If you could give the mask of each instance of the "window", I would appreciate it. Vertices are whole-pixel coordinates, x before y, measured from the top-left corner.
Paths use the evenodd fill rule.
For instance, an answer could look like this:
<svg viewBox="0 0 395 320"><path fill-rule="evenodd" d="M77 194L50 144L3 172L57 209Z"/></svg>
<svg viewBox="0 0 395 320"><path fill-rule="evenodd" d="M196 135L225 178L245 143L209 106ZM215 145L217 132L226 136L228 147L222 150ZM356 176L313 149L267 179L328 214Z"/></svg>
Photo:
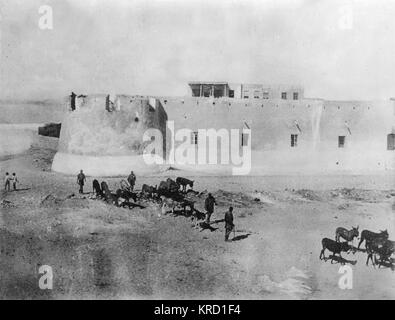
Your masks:
<svg viewBox="0 0 395 320"><path fill-rule="evenodd" d="M250 97L248 95L244 95L244 99L248 99Z"/></svg>
<svg viewBox="0 0 395 320"><path fill-rule="evenodd" d="M339 136L338 139L338 147L340 148L344 148L345 142L345 136Z"/></svg>
<svg viewBox="0 0 395 320"><path fill-rule="evenodd" d="M199 97L200 95L200 88L193 88L192 91L192 96L195 97Z"/></svg>
<svg viewBox="0 0 395 320"><path fill-rule="evenodd" d="M296 147L297 145L297 141L298 135L296 134L291 134L291 147Z"/></svg>
<svg viewBox="0 0 395 320"><path fill-rule="evenodd" d="M193 145L197 145L198 143L198 132L192 132L191 135L191 142Z"/></svg>
<svg viewBox="0 0 395 320"><path fill-rule="evenodd" d="M264 93L263 91L263 99L269 99L269 92L265 91Z"/></svg>
<svg viewBox="0 0 395 320"><path fill-rule="evenodd" d="M260 91L256 90L254 92L254 97L255 99L259 99L260 97Z"/></svg>
<svg viewBox="0 0 395 320"><path fill-rule="evenodd" d="M241 138L241 146L247 146L248 144L248 142L249 134L245 133L242 133Z"/></svg>
<svg viewBox="0 0 395 320"><path fill-rule="evenodd" d="M387 137L387 150L395 150L395 134L391 133L393 134L388 134Z"/></svg>
<svg viewBox="0 0 395 320"><path fill-rule="evenodd" d="M298 100L298 92L294 92L293 95L293 100Z"/></svg>
<svg viewBox="0 0 395 320"><path fill-rule="evenodd" d="M282 99L286 100L287 98L287 93L286 92L282 92L281 95L281 99Z"/></svg>
<svg viewBox="0 0 395 320"><path fill-rule="evenodd" d="M234 90L229 90L229 96L230 98L234 98Z"/></svg>

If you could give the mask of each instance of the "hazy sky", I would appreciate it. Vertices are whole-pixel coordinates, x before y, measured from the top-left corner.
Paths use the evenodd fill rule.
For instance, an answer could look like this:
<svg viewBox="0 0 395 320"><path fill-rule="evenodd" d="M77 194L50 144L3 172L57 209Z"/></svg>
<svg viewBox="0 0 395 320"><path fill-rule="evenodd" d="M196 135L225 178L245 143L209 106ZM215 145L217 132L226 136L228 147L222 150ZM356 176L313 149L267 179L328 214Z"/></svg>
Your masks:
<svg viewBox="0 0 395 320"><path fill-rule="evenodd" d="M33 98L62 97L72 90L78 93L98 92L159 95L187 95L187 82L191 80L209 80L250 83L281 84L300 84L305 86L305 96L332 99L386 99L395 95L395 1L335 1L331 0L291 1L228 1L222 0L196 1L166 1L20 0L0 0L1 23L1 94L2 98ZM39 7L46 4L53 8L53 30L40 30L38 23L40 16Z"/></svg>

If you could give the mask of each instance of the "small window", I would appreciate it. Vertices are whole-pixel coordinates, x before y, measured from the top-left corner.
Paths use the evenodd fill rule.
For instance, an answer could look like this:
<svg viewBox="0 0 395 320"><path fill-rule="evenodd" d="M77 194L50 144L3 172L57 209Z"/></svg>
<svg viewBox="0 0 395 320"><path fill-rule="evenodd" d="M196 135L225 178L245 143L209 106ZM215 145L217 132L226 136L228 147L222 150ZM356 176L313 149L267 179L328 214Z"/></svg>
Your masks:
<svg viewBox="0 0 395 320"><path fill-rule="evenodd" d="M388 134L387 137L387 150L395 150L395 134Z"/></svg>
<svg viewBox="0 0 395 320"><path fill-rule="evenodd" d="M229 90L229 96L230 98L234 98L234 90Z"/></svg>
<svg viewBox="0 0 395 320"><path fill-rule="evenodd" d="M242 133L241 138L241 146L247 146L248 144L248 142L249 134L245 133Z"/></svg>
<svg viewBox="0 0 395 320"><path fill-rule="evenodd" d="M265 91L264 93L263 91L263 99L268 99L269 97L269 92Z"/></svg>
<svg viewBox="0 0 395 320"><path fill-rule="evenodd" d="M250 96L244 95L244 99L248 99L249 97Z"/></svg>
<svg viewBox="0 0 395 320"><path fill-rule="evenodd" d="M282 92L281 95L281 99L282 99L286 100L287 98L287 93L286 92Z"/></svg>
<svg viewBox="0 0 395 320"><path fill-rule="evenodd" d="M297 145L297 141L298 135L296 134L291 134L291 147L296 147Z"/></svg>
<svg viewBox="0 0 395 320"><path fill-rule="evenodd" d="M195 145L199 144L198 143L198 132L192 132L191 135L191 143Z"/></svg>
<svg viewBox="0 0 395 320"><path fill-rule="evenodd" d="M345 142L345 136L339 136L338 139L338 147L340 148L344 148Z"/></svg>
<svg viewBox="0 0 395 320"><path fill-rule="evenodd" d="M294 92L293 95L293 100L298 100L298 92Z"/></svg>

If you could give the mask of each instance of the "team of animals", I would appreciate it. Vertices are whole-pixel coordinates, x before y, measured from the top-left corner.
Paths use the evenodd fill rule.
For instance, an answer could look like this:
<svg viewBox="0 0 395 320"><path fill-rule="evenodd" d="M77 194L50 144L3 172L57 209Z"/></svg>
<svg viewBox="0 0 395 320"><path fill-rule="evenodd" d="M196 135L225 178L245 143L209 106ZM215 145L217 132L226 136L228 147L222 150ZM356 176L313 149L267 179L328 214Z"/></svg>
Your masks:
<svg viewBox="0 0 395 320"><path fill-rule="evenodd" d="M194 202L186 198L186 195L190 192L194 192L193 187L194 181L179 176L175 181L169 178L166 180L160 182L159 186L152 186L145 184L142 185L141 192L135 192L125 180L121 180L121 188L117 189L113 194L109 188L108 184L104 181L100 183L97 179L93 180L92 186L93 188L93 192L97 197L117 206L127 207L131 208L136 207L145 208L136 202L141 199L146 199L155 201L170 209L173 214L176 207L182 207L185 214L188 206L192 215L197 213L194 207Z"/></svg>
<svg viewBox="0 0 395 320"><path fill-rule="evenodd" d="M322 248L319 258L326 260L325 254L325 250L329 250L333 254L328 258L331 258L331 264L335 260L337 260L336 253L339 257L341 262L347 261L341 257L341 252L349 253L351 251L355 252L360 249L361 244L365 241L365 246L367 257L366 265L371 261L373 266L378 265L379 267L383 265L393 268L393 264L394 260L391 256L394 254L395 242L388 239L389 235L386 229L377 233L367 230L362 230L357 249L348 243L359 237L359 227L353 227L349 230L339 226L336 230L335 240L327 238L322 238ZM341 238L347 241L340 242L340 238ZM356 261L351 262L355 265Z"/></svg>

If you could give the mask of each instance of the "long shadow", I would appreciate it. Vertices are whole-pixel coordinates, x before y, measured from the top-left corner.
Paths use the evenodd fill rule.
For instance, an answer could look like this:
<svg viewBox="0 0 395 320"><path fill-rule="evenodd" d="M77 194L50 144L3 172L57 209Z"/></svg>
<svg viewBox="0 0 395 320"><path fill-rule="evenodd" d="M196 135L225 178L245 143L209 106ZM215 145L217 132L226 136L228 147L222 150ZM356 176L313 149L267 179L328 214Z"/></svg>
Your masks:
<svg viewBox="0 0 395 320"><path fill-rule="evenodd" d="M247 238L252 234L247 233L249 234L240 235L233 238L232 241L239 241Z"/></svg>
<svg viewBox="0 0 395 320"><path fill-rule="evenodd" d="M353 253L357 252L361 252L365 253L366 251L366 249L360 248L354 247L356 246L351 246L351 252Z"/></svg>
<svg viewBox="0 0 395 320"><path fill-rule="evenodd" d="M200 232L201 231L205 230L207 229L211 231L212 232L217 230L220 228L215 228L213 227L209 224L205 222L201 222L199 225L201 228Z"/></svg>
<svg viewBox="0 0 395 320"><path fill-rule="evenodd" d="M12 191L26 191L32 189L30 188L19 188L15 190Z"/></svg>
<svg viewBox="0 0 395 320"><path fill-rule="evenodd" d="M393 272L395 269L395 265L391 262L385 261L383 261L380 263L375 264L379 266L378 267L379 269L382 265L383 266L387 268L390 268Z"/></svg>
<svg viewBox="0 0 395 320"><path fill-rule="evenodd" d="M211 224L220 223L221 222L225 222L225 219L218 219L213 221L212 220Z"/></svg>

